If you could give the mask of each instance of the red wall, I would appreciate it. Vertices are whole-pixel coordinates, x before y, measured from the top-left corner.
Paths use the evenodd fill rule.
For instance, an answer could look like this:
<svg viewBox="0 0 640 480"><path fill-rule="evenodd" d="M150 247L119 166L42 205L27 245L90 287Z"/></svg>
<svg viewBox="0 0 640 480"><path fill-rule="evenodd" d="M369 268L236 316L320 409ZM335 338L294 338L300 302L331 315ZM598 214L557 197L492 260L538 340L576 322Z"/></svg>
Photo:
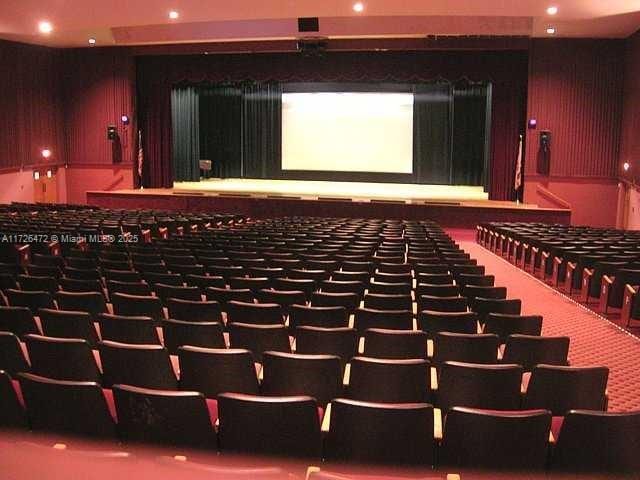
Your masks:
<svg viewBox="0 0 640 480"><path fill-rule="evenodd" d="M631 163L631 175L638 181L640 178L640 30L627 40L625 62L624 105L622 125L622 136L619 167L625 162Z"/></svg>

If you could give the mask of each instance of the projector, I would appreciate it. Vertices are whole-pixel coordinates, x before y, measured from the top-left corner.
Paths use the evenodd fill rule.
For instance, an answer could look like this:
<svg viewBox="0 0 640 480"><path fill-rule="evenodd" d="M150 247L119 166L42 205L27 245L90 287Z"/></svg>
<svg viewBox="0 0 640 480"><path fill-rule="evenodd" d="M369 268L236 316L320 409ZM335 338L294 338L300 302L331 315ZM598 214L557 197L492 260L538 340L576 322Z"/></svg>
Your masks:
<svg viewBox="0 0 640 480"><path fill-rule="evenodd" d="M328 47L328 39L324 37L306 37L298 39L296 46L299 53L310 56L319 56L323 54Z"/></svg>

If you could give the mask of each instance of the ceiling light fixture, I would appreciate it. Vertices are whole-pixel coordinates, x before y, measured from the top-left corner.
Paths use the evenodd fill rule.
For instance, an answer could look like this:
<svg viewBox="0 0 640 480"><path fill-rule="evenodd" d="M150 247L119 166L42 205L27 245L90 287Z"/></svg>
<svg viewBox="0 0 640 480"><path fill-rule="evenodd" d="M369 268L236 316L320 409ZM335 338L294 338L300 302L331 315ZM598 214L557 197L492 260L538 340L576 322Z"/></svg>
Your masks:
<svg viewBox="0 0 640 480"><path fill-rule="evenodd" d="M358 13L362 12L364 10L364 6L362 2L358 2L353 5L353 10Z"/></svg>
<svg viewBox="0 0 640 480"><path fill-rule="evenodd" d="M629 162L624 162L623 165L623 169L625 172L629 170L631 165L630 164Z"/></svg>
<svg viewBox="0 0 640 480"><path fill-rule="evenodd" d="M45 34L49 34L52 32L53 28L52 24L48 21L40 21L38 24L38 29L41 33Z"/></svg>
<svg viewBox="0 0 640 480"><path fill-rule="evenodd" d="M50 158L52 153L50 150L45 148L41 152L41 156L46 159L46 158Z"/></svg>
<svg viewBox="0 0 640 480"><path fill-rule="evenodd" d="M90 45L95 45L96 43L96 39L92 37L88 39L89 46Z"/></svg>
<svg viewBox="0 0 640 480"><path fill-rule="evenodd" d="M550 15L556 15L558 12L558 7L556 6L549 6L546 10L547 14Z"/></svg>
<svg viewBox="0 0 640 480"><path fill-rule="evenodd" d="M546 33L550 35L554 35L556 32L556 28L551 26L546 29Z"/></svg>
<svg viewBox="0 0 640 480"><path fill-rule="evenodd" d="M179 13L177 11L173 10L171 11L170 11L168 15L170 19L174 20L178 18L179 18Z"/></svg>

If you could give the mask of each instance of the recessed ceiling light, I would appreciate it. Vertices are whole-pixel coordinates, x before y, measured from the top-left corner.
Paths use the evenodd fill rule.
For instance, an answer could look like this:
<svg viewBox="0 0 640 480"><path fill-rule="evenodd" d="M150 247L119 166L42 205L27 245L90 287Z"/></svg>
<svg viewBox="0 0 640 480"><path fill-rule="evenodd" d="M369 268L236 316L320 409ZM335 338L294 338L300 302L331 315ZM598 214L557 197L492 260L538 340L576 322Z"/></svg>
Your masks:
<svg viewBox="0 0 640 480"><path fill-rule="evenodd" d="M546 33L550 35L554 35L556 32L556 31L555 27L549 27L546 29Z"/></svg>
<svg viewBox="0 0 640 480"><path fill-rule="evenodd" d="M173 10L171 11L170 11L168 15L170 19L177 19L179 17L179 13L177 11Z"/></svg>
<svg viewBox="0 0 640 480"><path fill-rule="evenodd" d="M47 34L51 33L53 29L53 28L52 24L48 21L40 21L38 24L38 29L40 33Z"/></svg>
<svg viewBox="0 0 640 480"><path fill-rule="evenodd" d="M89 46L90 45L95 45L96 43L96 39L92 37L88 39Z"/></svg>
<svg viewBox="0 0 640 480"><path fill-rule="evenodd" d="M546 10L547 14L550 15L556 15L558 12L558 7L556 6L549 6Z"/></svg>
<svg viewBox="0 0 640 480"><path fill-rule="evenodd" d="M50 158L52 153L51 152L50 150L45 148L41 152L42 157L45 158Z"/></svg>
<svg viewBox="0 0 640 480"><path fill-rule="evenodd" d="M353 10L358 13L362 12L364 10L364 6L362 2L358 2L353 5Z"/></svg>

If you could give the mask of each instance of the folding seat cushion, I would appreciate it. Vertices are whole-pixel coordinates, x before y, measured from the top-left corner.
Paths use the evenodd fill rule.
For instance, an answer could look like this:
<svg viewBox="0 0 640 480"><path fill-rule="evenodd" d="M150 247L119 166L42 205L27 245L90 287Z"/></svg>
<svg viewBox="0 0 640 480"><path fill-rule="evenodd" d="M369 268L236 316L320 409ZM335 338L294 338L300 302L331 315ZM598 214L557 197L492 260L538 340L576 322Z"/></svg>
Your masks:
<svg viewBox="0 0 640 480"><path fill-rule="evenodd" d="M438 365L447 361L454 361L470 363L489 364L493 364L497 363L497 357L499 341L498 336L493 334L472 334L445 332L437 332L434 338L434 349L433 362Z"/></svg>
<svg viewBox="0 0 640 480"><path fill-rule="evenodd" d="M91 316L89 312L49 309L39 309L39 315L40 321L44 335L49 337L72 338L78 338L86 340L94 348L98 341L98 336Z"/></svg>
<svg viewBox="0 0 640 480"><path fill-rule="evenodd" d="M23 307L28 307L35 316L40 308L55 308L53 298L49 292L45 291L27 291L8 289L4 291L10 306Z"/></svg>
<svg viewBox="0 0 640 480"><path fill-rule="evenodd" d="M263 352L268 351L292 352L287 329L284 325L258 325L233 322L228 324L230 345L233 348L243 348L251 351L255 362L261 362Z"/></svg>
<svg viewBox="0 0 640 480"><path fill-rule="evenodd" d="M8 374L14 376L19 372L28 372L30 369L30 365L26 359L17 336L10 332L0 331L0 370L4 371Z"/></svg>
<svg viewBox="0 0 640 480"><path fill-rule="evenodd" d="M339 357L331 355L315 355L295 354L279 352L263 352L263 377L261 393L265 395L305 395L315 398L322 407L342 393L342 370Z"/></svg>
<svg viewBox="0 0 640 480"><path fill-rule="evenodd" d="M425 333L420 331L406 330L394 330L386 329L372 328L364 331L364 355L368 357L377 358L398 359L427 358L427 337Z"/></svg>
<svg viewBox="0 0 640 480"><path fill-rule="evenodd" d="M430 397L430 379L429 362L423 359L377 359L366 357L354 357L351 361L351 366L347 394L349 398L357 400L376 402L403 403L424 402Z"/></svg>
<svg viewBox="0 0 640 480"><path fill-rule="evenodd" d="M528 409L537 408L543 408L549 410L556 416L563 416L570 410L606 410L606 389L609 372L608 368L602 366L588 367L572 367L541 364L533 367L526 394L523 401L523 407Z"/></svg>
<svg viewBox="0 0 640 480"><path fill-rule="evenodd" d="M358 334L355 329L346 327L336 328L327 328L311 326L299 326L295 329L296 347L296 353L307 354L319 354L334 355L339 357L343 366L348 362L357 354L358 342Z"/></svg>
<svg viewBox="0 0 640 480"><path fill-rule="evenodd" d="M284 314L281 306L275 303L261 304L231 301L227 305L227 323L238 323L266 325L284 324Z"/></svg>
<svg viewBox="0 0 640 480"><path fill-rule="evenodd" d="M117 293L112 295L111 299L113 307L113 313L117 315L134 316L147 316L152 318L156 321L164 320L164 313L162 303L158 297L150 296L131 295L122 293Z"/></svg>
<svg viewBox="0 0 640 480"><path fill-rule="evenodd" d="M307 396L281 397L264 397L231 393L223 393L218 396L219 428L218 435L220 451L227 452L247 453L258 455L275 455L319 459L321 455L321 443L320 424L315 400Z"/></svg>
<svg viewBox="0 0 640 480"><path fill-rule="evenodd" d="M215 449L215 431L213 427L217 413L214 402L209 401L212 408L208 408L208 402L201 392L158 390L122 385L114 385L113 392L118 419L118 431L125 442L158 443L168 445Z"/></svg>
<svg viewBox="0 0 640 480"><path fill-rule="evenodd" d="M638 453L640 446L640 412L636 411L629 412L607 413L595 411L575 410L567 413L555 445L551 462L551 470L576 473L591 474L601 473L610 476L615 476L620 473L635 475L640 471L640 457Z"/></svg>
<svg viewBox="0 0 640 480"><path fill-rule="evenodd" d="M23 428L27 427L27 420L22 397L21 399L22 392L15 384L8 372L4 371L0 364L0 430L10 428Z"/></svg>
<svg viewBox="0 0 640 480"><path fill-rule="evenodd" d="M170 319L172 320L164 320L162 324L164 343L170 354L176 354L180 346L188 345L193 346L209 348L225 348L225 342L223 334L223 325L219 322L192 322Z"/></svg>
<svg viewBox="0 0 640 480"><path fill-rule="evenodd" d="M289 310L289 324L290 328L294 329L298 326L315 326L329 328L348 327L348 314L346 309L342 306L326 307L315 307L303 305L292 305Z"/></svg>
<svg viewBox="0 0 640 480"><path fill-rule="evenodd" d="M355 311L354 320L354 326L361 335L368 329L375 328L401 330L409 330L413 329L413 315L411 310L390 310L367 308L359 308Z"/></svg>
<svg viewBox="0 0 640 480"><path fill-rule="evenodd" d="M349 313L353 313L360 303L360 296L355 293L346 293L314 292L311 299L311 306L343 306Z"/></svg>
<svg viewBox="0 0 640 480"><path fill-rule="evenodd" d="M514 314L519 315L521 312L521 299L501 299L476 297L473 302L473 310L478 314L480 323L484 324L486 319L490 313Z"/></svg>
<svg viewBox="0 0 640 480"><path fill-rule="evenodd" d="M55 298L59 308L63 310L82 311L89 313L94 320L99 314L107 312L107 309L104 297L101 293L93 292L57 292Z"/></svg>
<svg viewBox="0 0 640 480"><path fill-rule="evenodd" d="M531 410L499 412L459 407L455 407L448 412L444 428L440 460L440 464L448 468L482 470L531 471L543 469L547 460L549 432L551 421L551 413L545 410Z"/></svg>
<svg viewBox="0 0 640 480"><path fill-rule="evenodd" d="M514 334L508 337L505 346L502 361L504 363L516 363L523 366L528 371L538 364L565 365L569 364L567 359L569 348L570 338L561 336L557 337L545 337Z"/></svg>
<svg viewBox="0 0 640 480"><path fill-rule="evenodd" d="M207 287L205 293L207 300L211 300L216 301L220 304L223 311L226 311L227 305L229 301L238 301L246 303L252 303L254 300L254 293L248 289L231 289L212 287Z"/></svg>
<svg viewBox="0 0 640 480"><path fill-rule="evenodd" d="M57 278L46 276L19 275L18 280L21 290L28 291L46 291L52 294L56 292L59 288L58 282Z"/></svg>
<svg viewBox="0 0 640 480"><path fill-rule="evenodd" d="M410 295L404 294L381 294L369 293L364 296L364 307L367 308L382 310L405 310L412 311L412 299Z"/></svg>
<svg viewBox="0 0 640 480"><path fill-rule="evenodd" d="M183 346L178 349L178 354L180 365L180 389L185 390L193 390L201 392L208 398L216 398L220 393L227 392L251 394L258 394L258 380L251 352L244 349L214 349L191 346Z"/></svg>
<svg viewBox="0 0 640 480"><path fill-rule="evenodd" d="M90 345L86 340L81 339L48 337L31 334L24 337L31 365L31 372L37 375L59 380L96 382L101 383L101 375Z"/></svg>
<svg viewBox="0 0 640 480"><path fill-rule="evenodd" d="M467 312L468 301L466 297L459 296L441 297L426 295L420 295L417 299L417 307L419 312L426 310L440 312Z"/></svg>
<svg viewBox="0 0 640 480"><path fill-rule="evenodd" d="M177 380L167 350L159 345L138 345L115 342L105 340L99 343L99 349L104 375L104 380L103 384L107 387L117 384L123 384L148 388L175 390L177 386Z"/></svg>
<svg viewBox="0 0 640 480"><path fill-rule="evenodd" d="M540 315L522 315L493 313L489 313L485 318L484 333L494 333L498 335L501 344L504 344L509 336L513 334L518 334L534 336L541 336L543 317Z"/></svg>
<svg viewBox="0 0 640 480"><path fill-rule="evenodd" d="M446 412L451 408L456 406L497 410L516 410L520 408L521 396L520 392L523 372L522 367L515 365L498 365L476 364L448 361L440 365L436 405Z"/></svg>
<svg viewBox="0 0 640 480"><path fill-rule="evenodd" d="M110 314L101 314L98 318L102 340L107 340L117 342L135 344L144 344L159 345L160 341L154 320L150 317L138 316L126 316Z"/></svg>
<svg viewBox="0 0 640 480"><path fill-rule="evenodd" d="M434 338L437 333L443 332L474 334L478 332L477 321L478 318L475 312L449 312L433 311L423 310L418 315L418 328L427 333L428 338Z"/></svg>
<svg viewBox="0 0 640 480"><path fill-rule="evenodd" d="M21 338L28 334L36 334L40 333L39 329L35 321L32 311L27 306L0 306L0 331L11 332Z"/></svg>
<svg viewBox="0 0 640 480"><path fill-rule="evenodd" d="M375 403L344 399L334 399L331 404L331 417L330 428L326 438L325 450L327 461L390 464L395 466L412 465L430 465L434 464L433 409L432 405L421 403Z"/></svg>
<svg viewBox="0 0 640 480"><path fill-rule="evenodd" d="M182 320L192 322L222 322L221 308L219 303L211 300L203 301L197 301L174 298L168 299L168 308L169 318L177 320Z"/></svg>

